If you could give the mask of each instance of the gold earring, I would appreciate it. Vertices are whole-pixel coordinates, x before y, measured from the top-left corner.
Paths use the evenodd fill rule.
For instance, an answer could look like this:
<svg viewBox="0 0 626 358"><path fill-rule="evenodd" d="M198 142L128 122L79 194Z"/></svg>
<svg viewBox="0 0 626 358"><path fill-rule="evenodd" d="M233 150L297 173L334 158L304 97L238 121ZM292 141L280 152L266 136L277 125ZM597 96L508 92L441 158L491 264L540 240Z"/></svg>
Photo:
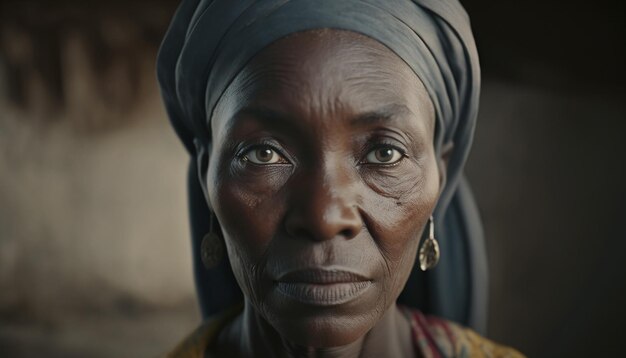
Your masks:
<svg viewBox="0 0 626 358"><path fill-rule="evenodd" d="M419 251L419 257L420 267L422 271L426 271L435 267L439 260L440 256L440 252L439 245L437 241L434 236L434 221L432 215L429 220L429 236L424 242L422 246Z"/></svg>
<svg viewBox="0 0 626 358"><path fill-rule="evenodd" d="M210 269L218 265L223 257L224 251L224 244L221 238L214 232L213 227L213 214L211 216L210 232L206 234L203 238L201 242L201 259L206 269Z"/></svg>

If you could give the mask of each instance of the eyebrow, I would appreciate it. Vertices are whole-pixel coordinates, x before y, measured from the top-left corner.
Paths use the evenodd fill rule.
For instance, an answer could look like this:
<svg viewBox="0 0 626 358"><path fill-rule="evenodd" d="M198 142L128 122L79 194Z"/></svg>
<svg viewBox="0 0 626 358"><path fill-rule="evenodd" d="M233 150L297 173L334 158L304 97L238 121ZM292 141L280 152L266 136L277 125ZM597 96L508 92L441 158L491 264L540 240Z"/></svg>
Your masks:
<svg viewBox="0 0 626 358"><path fill-rule="evenodd" d="M237 112L232 118L250 117L268 127L289 132L296 132L300 130L299 122L296 118L286 113L269 108L262 105L256 105L252 106L246 107Z"/></svg>
<svg viewBox="0 0 626 358"><path fill-rule="evenodd" d="M378 109L359 114L352 119L351 122L352 125L365 125L383 122L387 122L395 119L408 116L413 115L413 113L406 105L402 104L391 104L382 107Z"/></svg>

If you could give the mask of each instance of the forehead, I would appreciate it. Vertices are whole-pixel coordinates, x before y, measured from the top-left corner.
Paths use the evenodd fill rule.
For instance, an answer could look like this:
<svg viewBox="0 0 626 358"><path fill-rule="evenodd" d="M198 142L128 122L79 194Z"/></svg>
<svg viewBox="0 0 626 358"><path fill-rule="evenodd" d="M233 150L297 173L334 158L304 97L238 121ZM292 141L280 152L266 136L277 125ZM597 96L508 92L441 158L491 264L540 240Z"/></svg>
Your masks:
<svg viewBox="0 0 626 358"><path fill-rule="evenodd" d="M390 50L378 42L363 35L348 31L325 29L297 33L277 41L263 50L252 59L238 75L220 100L212 119L213 131L240 110L248 106L269 107L303 119L314 118L317 123L321 121L335 121L340 118L391 106L404 106L418 118L416 124L433 131L434 123L434 110L424 86L407 64Z"/></svg>

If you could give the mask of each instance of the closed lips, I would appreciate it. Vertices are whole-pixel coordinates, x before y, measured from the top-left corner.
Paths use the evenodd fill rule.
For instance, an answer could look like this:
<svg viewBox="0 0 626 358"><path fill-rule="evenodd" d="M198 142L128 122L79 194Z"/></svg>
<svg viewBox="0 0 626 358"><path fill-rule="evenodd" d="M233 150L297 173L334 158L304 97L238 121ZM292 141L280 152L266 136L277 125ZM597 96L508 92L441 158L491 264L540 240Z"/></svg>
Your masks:
<svg viewBox="0 0 626 358"><path fill-rule="evenodd" d="M349 271L339 270L315 269L307 269L303 270L292 271L283 275L277 280L278 282L293 283L325 284L345 283L354 282L360 282L371 281L371 280L361 275Z"/></svg>
<svg viewBox="0 0 626 358"><path fill-rule="evenodd" d="M282 276L276 283L277 291L293 300L309 305L324 306L330 306L346 303L356 298L366 291L371 286L372 281L365 277L348 271L336 270L303 270L291 272Z"/></svg>

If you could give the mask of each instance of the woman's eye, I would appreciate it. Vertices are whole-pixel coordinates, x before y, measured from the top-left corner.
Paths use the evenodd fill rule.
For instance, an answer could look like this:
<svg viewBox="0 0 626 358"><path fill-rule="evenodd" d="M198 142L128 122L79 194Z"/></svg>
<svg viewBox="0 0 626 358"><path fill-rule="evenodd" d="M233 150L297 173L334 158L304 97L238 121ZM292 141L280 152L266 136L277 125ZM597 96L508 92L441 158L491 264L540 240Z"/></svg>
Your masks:
<svg viewBox="0 0 626 358"><path fill-rule="evenodd" d="M392 147L387 146L377 148L369 152L366 157L365 163L370 164L393 164L398 162L405 156L400 151Z"/></svg>
<svg viewBox="0 0 626 358"><path fill-rule="evenodd" d="M270 146L260 146L252 149L245 153L243 157L244 159L253 163L262 165L265 164L288 163L286 159Z"/></svg>

